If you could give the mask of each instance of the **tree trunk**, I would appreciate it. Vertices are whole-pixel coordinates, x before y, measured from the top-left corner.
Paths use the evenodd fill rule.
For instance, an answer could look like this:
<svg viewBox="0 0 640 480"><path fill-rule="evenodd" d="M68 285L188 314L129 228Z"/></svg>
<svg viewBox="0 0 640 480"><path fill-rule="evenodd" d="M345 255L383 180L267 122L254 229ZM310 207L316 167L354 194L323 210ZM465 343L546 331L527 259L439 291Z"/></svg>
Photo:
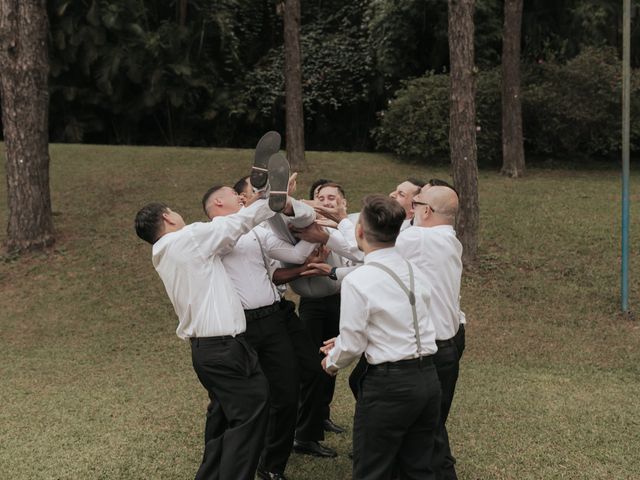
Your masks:
<svg viewBox="0 0 640 480"><path fill-rule="evenodd" d="M47 44L48 23L45 0L0 0L0 94L6 153L6 168L8 203L7 251L35 250L53 244L54 240L49 183L48 128L48 76L49 70Z"/></svg>
<svg viewBox="0 0 640 480"><path fill-rule="evenodd" d="M448 32L450 59L450 128L449 137L454 184L459 193L460 207L456 222L456 231L463 246L463 264L469 265L475 262L477 254L479 223L478 181L476 134L475 94L474 37L474 0L448 0Z"/></svg>
<svg viewBox="0 0 640 480"><path fill-rule="evenodd" d="M287 154L292 170L298 171L305 166L304 146L304 123L302 93L302 80L301 67L302 63L300 41L300 0L284 0L284 39L285 61L285 87L286 109L286 146Z"/></svg>
<svg viewBox="0 0 640 480"><path fill-rule="evenodd" d="M176 13L178 24L182 27L186 26L186 21L188 4L188 0L177 0L176 5Z"/></svg>
<svg viewBox="0 0 640 480"><path fill-rule="evenodd" d="M525 160L523 140L521 101L520 60L521 29L523 6L523 0L505 0L505 9L503 39L502 68L502 135L503 165L500 173L514 178L523 176L525 172Z"/></svg>

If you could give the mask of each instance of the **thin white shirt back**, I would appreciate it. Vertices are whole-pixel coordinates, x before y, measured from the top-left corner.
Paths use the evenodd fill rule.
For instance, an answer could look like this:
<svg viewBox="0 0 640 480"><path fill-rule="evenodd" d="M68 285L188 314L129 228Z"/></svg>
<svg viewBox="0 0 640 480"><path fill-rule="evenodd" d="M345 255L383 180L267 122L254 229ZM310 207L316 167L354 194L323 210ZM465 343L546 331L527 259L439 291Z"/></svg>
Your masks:
<svg viewBox="0 0 640 480"><path fill-rule="evenodd" d="M364 352L368 363L377 364L415 358L421 356L434 354L437 350L435 342L435 330L430 318L431 288L430 281L414 265L416 308L422 350L418 353L412 310L407 294L403 290L389 274L379 268L366 265L372 262L380 263L391 269L408 288L410 283L407 263L394 248L385 248L369 253L365 258L365 264L347 275L342 283L341 302L340 333L333 348L327 358L327 365L343 368L357 358Z"/></svg>
<svg viewBox="0 0 640 480"><path fill-rule="evenodd" d="M180 338L221 336L226 335L236 335L245 331L246 323L241 303L219 257L230 251L239 237L260 223L274 215L265 200L259 200L250 207L242 210L236 214L218 218L206 223L194 223L184 227L179 231L166 234L153 245L152 252L153 264L164 284L179 321L176 333Z"/></svg>
<svg viewBox="0 0 640 480"><path fill-rule="evenodd" d="M271 259L292 264L302 264L315 248L315 244L303 241L298 242L295 246L280 239L271 230L258 226L240 238L231 252L222 258L222 262L239 297L244 309L253 309L270 305L280 300L280 293L272 281L269 265Z"/></svg>
<svg viewBox="0 0 640 480"><path fill-rule="evenodd" d="M453 337L457 333L461 319L465 316L460 310L460 289L462 270L462 246L458 239L452 226L446 225L431 227L421 227L413 226L401 232L396 241L396 247L398 251L404 258L413 262L428 279L433 288L431 305L432 309L432 317L436 330L436 339L441 340L446 340Z"/></svg>

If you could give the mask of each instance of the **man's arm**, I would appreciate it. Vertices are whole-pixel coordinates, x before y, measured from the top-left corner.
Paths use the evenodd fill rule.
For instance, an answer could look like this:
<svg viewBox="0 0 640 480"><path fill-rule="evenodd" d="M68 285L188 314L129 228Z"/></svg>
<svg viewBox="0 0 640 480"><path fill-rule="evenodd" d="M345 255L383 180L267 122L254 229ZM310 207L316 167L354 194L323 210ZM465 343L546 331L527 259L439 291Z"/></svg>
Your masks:
<svg viewBox="0 0 640 480"><path fill-rule="evenodd" d="M249 207L242 209L237 213L231 215L216 217L210 222L194 224L190 231L193 238L205 257L207 258L213 255L222 255L227 253L236 243L239 237L251 230L251 229L274 215L274 212L270 209L266 200L261 199L257 201Z"/></svg>
<svg viewBox="0 0 640 480"><path fill-rule="evenodd" d="M340 335L335 339L335 345L328 354L324 362L327 371L331 373L347 366L362 354L366 348L367 342L366 328L369 314L366 299L362 293L358 291L354 285L347 278L342 287L341 296L340 331Z"/></svg>
<svg viewBox="0 0 640 480"><path fill-rule="evenodd" d="M341 231L337 230L334 230L330 232L326 245L329 249L341 256L358 263L364 262L364 253L358 247L347 240ZM350 223L348 220L344 221Z"/></svg>
<svg viewBox="0 0 640 480"><path fill-rule="evenodd" d="M266 255L272 259L291 264L303 264L317 247L316 244L303 241L298 242L297 244L293 245L277 237L273 232L266 230L261 230L261 234Z"/></svg>
<svg viewBox="0 0 640 480"><path fill-rule="evenodd" d="M335 208L325 207L321 205L315 204L315 211L324 217L329 219L339 224L342 220L347 219L347 211L344 205Z"/></svg>
<svg viewBox="0 0 640 480"><path fill-rule="evenodd" d="M419 229L424 227L412 227L400 232L396 240L395 248L404 259L411 260L421 255L423 256L429 251L420 252L421 246L421 238Z"/></svg>
<svg viewBox="0 0 640 480"><path fill-rule="evenodd" d="M272 282L276 285L281 285L295 280L301 277L301 274L307 270L307 266L305 264L293 267L287 267L277 268L274 272L272 278Z"/></svg>
<svg viewBox="0 0 640 480"><path fill-rule="evenodd" d="M292 267L284 268L279 268L275 270L272 276L272 280L274 284L279 285L293 281L304 276L317 276L324 274L319 270L310 271L310 265L315 265L320 264L314 262L324 262L327 257L328 251L322 248L318 248L311 253L306 259L304 264Z"/></svg>
<svg viewBox="0 0 640 480"><path fill-rule="evenodd" d="M359 265L348 267L336 267L324 262L312 262L307 265L307 270L302 272L299 276L330 276L331 272L333 272L335 277L335 281L339 283L350 273L363 265Z"/></svg>

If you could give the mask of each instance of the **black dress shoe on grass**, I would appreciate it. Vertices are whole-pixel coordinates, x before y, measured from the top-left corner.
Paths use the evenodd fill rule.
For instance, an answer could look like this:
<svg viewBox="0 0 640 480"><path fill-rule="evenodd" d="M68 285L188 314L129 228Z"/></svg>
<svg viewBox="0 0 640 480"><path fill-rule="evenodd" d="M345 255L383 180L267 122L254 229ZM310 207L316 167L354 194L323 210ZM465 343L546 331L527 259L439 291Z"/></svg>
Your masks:
<svg viewBox="0 0 640 480"><path fill-rule="evenodd" d="M287 479L284 475L284 474L276 472L269 472L264 470L259 467L257 470L257 475L260 479L265 480L287 480Z"/></svg>
<svg viewBox="0 0 640 480"><path fill-rule="evenodd" d="M327 419L323 421L323 428L325 432L330 432L332 433L341 434L345 432L345 429L337 425L330 419Z"/></svg>
<svg viewBox="0 0 640 480"><path fill-rule="evenodd" d="M315 456L317 457L332 458L337 457L337 452L330 448L322 445L317 441L304 441L294 440L293 449L295 453Z"/></svg>

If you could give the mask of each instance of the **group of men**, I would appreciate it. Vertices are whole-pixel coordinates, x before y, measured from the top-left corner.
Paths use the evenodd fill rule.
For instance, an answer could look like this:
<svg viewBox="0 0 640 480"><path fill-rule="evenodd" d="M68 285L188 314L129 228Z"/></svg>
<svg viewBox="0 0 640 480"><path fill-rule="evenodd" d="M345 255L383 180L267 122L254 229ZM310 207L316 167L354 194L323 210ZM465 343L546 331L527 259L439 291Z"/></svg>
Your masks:
<svg viewBox="0 0 640 480"><path fill-rule="evenodd" d="M313 183L308 200L294 200L296 174L289 176L288 161L279 153L280 136L270 131L258 142L251 174L230 187L216 184L202 198L202 208L210 221L186 225L181 216L162 203L150 203L139 211L134 222L138 236L153 245L151 258L178 316L177 336L190 340L194 370L210 398L205 427L205 449L196 479L253 479L256 473L263 479L285 479L285 470L291 451L322 457L336 457L336 451L322 444L325 432L344 433L344 429L331 421L330 410L337 372L358 360L348 380L356 401L353 429L353 479L456 479L456 474L445 425L454 393L464 342L464 316L459 305L462 248L453 228L459 202L455 190L444 181L407 179L390 194L365 196L360 214L347 214L346 193L341 185L325 178ZM283 297L287 285L300 296L299 307Z"/></svg>

